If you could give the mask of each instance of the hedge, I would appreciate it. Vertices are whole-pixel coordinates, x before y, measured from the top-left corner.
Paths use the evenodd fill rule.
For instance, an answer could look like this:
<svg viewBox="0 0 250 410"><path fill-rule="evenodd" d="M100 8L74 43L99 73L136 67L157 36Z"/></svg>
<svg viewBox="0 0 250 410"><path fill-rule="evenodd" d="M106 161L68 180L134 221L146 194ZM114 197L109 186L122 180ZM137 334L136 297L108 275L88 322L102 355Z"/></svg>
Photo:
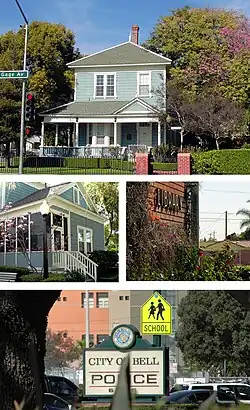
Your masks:
<svg viewBox="0 0 250 410"><path fill-rule="evenodd" d="M5 272L18 273L20 276L27 275L31 274L31 270L27 268L22 267L8 266L0 266L0 272Z"/></svg>
<svg viewBox="0 0 250 410"><path fill-rule="evenodd" d="M236 149L232 150L215 150L197 153L191 153L192 163L192 174L213 174L222 175L239 174L241 175L250 174L250 150L246 149Z"/></svg>
<svg viewBox="0 0 250 410"><path fill-rule="evenodd" d="M94 169L114 169L131 170L132 172L133 166L133 162L129 161L120 160L120 159L91 158L77 158L71 157L73 158L65 158L64 161L64 166L67 168L73 168Z"/></svg>
<svg viewBox="0 0 250 410"><path fill-rule="evenodd" d="M54 274L56 273L49 274L49 278L48 279L44 279L42 274L40 273L31 273L33 274L26 275L21 277L20 280L22 282L64 282L65 280L65 275L61 274Z"/></svg>
<svg viewBox="0 0 250 410"><path fill-rule="evenodd" d="M153 162L153 167L155 170L168 171L176 171L177 169L177 163L163 163Z"/></svg>

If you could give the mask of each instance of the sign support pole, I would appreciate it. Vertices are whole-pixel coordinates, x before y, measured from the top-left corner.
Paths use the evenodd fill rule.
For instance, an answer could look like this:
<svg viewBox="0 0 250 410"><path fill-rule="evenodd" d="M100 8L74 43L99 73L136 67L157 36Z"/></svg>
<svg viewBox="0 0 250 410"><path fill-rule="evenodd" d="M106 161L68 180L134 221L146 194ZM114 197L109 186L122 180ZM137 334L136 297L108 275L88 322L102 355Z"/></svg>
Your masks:
<svg viewBox="0 0 250 410"><path fill-rule="evenodd" d="M153 335L153 345L155 345L157 347L161 347L162 337L161 335ZM161 295L161 290L160 290L156 292L159 293L157 294Z"/></svg>

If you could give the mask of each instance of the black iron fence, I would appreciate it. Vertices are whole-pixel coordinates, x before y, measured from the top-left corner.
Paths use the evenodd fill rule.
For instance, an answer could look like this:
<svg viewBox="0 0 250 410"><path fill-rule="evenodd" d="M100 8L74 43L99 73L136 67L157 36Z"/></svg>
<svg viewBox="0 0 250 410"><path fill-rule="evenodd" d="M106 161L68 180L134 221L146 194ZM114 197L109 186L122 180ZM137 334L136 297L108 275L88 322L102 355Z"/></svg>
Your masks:
<svg viewBox="0 0 250 410"><path fill-rule="evenodd" d="M101 157L58 156L36 156L24 155L23 162L23 174L131 174L135 173L135 159L133 156L129 158L106 157L100 156ZM8 157L0 157L0 173L19 173L19 162L20 160L18 156L13 155Z"/></svg>

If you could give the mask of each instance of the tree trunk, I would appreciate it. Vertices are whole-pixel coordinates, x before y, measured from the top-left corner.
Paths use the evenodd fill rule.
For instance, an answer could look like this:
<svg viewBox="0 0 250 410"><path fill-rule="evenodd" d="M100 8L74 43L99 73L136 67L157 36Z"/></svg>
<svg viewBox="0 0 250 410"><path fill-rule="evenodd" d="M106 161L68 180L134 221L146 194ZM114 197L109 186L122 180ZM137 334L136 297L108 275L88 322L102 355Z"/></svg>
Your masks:
<svg viewBox="0 0 250 410"><path fill-rule="evenodd" d="M19 404L24 398L27 404L23 410L34 410L36 406L37 402L35 387L35 380L33 372L34 366L34 361L38 363L38 372L40 376L40 381L41 390L43 390L44 376L44 359L46 348L46 335L47 319L49 311L60 294L60 291L0 291L0 394L1 408L5 410L13 410L15 399ZM30 358L31 345L35 346L37 357Z"/></svg>
<svg viewBox="0 0 250 410"><path fill-rule="evenodd" d="M219 143L218 138L215 134L216 149L219 150L220 148L219 147Z"/></svg>

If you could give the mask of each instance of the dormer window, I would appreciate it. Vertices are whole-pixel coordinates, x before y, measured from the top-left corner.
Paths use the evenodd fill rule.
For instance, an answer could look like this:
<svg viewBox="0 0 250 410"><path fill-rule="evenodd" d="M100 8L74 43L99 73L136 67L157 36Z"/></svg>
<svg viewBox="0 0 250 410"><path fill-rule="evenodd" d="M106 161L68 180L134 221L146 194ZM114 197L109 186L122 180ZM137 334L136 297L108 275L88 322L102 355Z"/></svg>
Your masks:
<svg viewBox="0 0 250 410"><path fill-rule="evenodd" d="M151 79L150 72L138 72L137 87L137 93L139 97L149 97L150 95L151 83Z"/></svg>
<svg viewBox="0 0 250 410"><path fill-rule="evenodd" d="M107 98L115 98L116 96L115 78L115 74L111 73L113 74L108 73L110 74L96 74L95 77L95 87L94 98L102 98L106 99Z"/></svg>

